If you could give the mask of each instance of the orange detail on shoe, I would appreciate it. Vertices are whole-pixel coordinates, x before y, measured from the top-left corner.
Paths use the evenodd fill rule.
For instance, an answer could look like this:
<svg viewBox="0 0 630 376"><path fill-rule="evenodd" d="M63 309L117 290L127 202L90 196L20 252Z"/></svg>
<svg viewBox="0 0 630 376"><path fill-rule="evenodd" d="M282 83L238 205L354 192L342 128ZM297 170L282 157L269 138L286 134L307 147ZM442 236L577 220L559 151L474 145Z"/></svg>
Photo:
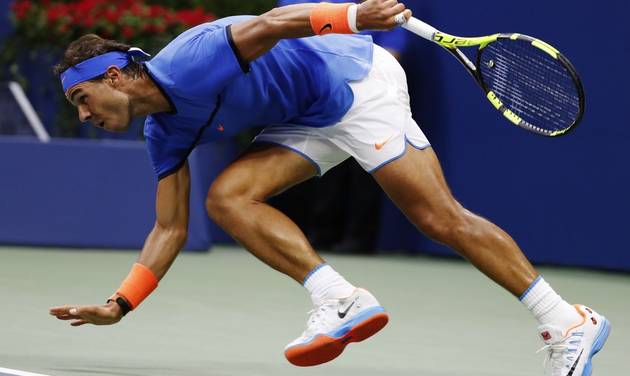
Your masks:
<svg viewBox="0 0 630 376"><path fill-rule="evenodd" d="M376 150L381 150L385 145L386 144L394 137L392 136L390 136L387 140L381 143L374 143Z"/></svg>
<svg viewBox="0 0 630 376"><path fill-rule="evenodd" d="M586 314L582 311L578 305L574 305L574 306L576 310L582 317L582 319L580 323L571 327L564 332L563 336L566 337L570 331L585 324L586 320Z"/></svg>
<svg viewBox="0 0 630 376"><path fill-rule="evenodd" d="M332 4L330 3L319 3L311 10L310 19L311 27L315 35L323 35L331 33L346 34L353 34L353 33L348 22L348 9L353 3Z"/></svg>
<svg viewBox="0 0 630 376"><path fill-rule="evenodd" d="M294 365L304 367L317 365L331 361L340 355L348 344L354 342L360 342L372 336L382 329L389 321L387 313L379 313L362 322L355 326L344 335L338 338L334 338L323 335L318 336L313 340L306 344L293 346L285 351L285 355L288 361Z"/></svg>
<svg viewBox="0 0 630 376"><path fill-rule="evenodd" d="M217 126L217 130L220 132L223 132L225 129L223 124L221 123Z"/></svg>

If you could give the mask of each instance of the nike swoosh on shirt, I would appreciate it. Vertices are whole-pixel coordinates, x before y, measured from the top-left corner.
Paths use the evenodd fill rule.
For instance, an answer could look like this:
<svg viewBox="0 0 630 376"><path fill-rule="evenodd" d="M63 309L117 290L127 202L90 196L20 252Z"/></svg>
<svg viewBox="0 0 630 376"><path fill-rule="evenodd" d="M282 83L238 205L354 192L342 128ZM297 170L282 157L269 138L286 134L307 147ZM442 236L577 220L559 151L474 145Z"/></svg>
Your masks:
<svg viewBox="0 0 630 376"><path fill-rule="evenodd" d="M345 317L354 304L356 300L355 300L343 311L338 311L338 317L341 319L345 318Z"/></svg>
<svg viewBox="0 0 630 376"><path fill-rule="evenodd" d="M584 349L581 350L580 354L574 363L572 367L567 375L568 376L572 376L576 368L583 353Z"/></svg>

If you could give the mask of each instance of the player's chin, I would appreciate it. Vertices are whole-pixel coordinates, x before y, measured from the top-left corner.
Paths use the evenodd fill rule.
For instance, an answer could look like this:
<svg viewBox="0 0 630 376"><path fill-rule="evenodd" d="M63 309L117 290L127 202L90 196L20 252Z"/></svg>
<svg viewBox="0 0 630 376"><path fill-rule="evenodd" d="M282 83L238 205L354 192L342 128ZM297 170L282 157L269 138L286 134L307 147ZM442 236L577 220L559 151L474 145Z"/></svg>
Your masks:
<svg viewBox="0 0 630 376"><path fill-rule="evenodd" d="M128 131L130 127L130 122L122 123L109 123L105 122L103 126L104 129L109 132L116 133L122 133Z"/></svg>

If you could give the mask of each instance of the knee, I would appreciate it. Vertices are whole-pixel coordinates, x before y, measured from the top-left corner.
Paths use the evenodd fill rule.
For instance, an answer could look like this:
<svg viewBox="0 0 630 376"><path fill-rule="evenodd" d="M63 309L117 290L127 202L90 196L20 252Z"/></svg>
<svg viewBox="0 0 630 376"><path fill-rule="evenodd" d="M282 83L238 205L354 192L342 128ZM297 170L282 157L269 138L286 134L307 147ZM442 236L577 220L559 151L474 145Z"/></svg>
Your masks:
<svg viewBox="0 0 630 376"><path fill-rule="evenodd" d="M238 187L233 184L216 181L210 188L206 197L205 205L207 213L215 222L220 223L225 217L242 214L242 215L247 212L243 208L246 202L251 201L251 195L249 195L247 191Z"/></svg>
<svg viewBox="0 0 630 376"><path fill-rule="evenodd" d="M465 238L474 231L472 224L468 219L467 211L460 206L455 208L438 211L428 211L420 214L415 222L418 229L432 239L436 241L450 245L454 242L459 239Z"/></svg>

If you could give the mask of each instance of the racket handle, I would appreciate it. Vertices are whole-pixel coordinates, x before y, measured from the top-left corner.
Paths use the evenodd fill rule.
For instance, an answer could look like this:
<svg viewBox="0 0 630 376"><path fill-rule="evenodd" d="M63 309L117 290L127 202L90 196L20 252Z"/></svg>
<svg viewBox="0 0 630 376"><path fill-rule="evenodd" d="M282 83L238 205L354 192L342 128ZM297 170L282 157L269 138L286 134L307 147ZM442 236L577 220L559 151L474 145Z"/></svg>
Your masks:
<svg viewBox="0 0 630 376"><path fill-rule="evenodd" d="M427 40L432 41L435 34L438 30L426 23L412 16L406 23L402 25L402 27L418 35Z"/></svg>

